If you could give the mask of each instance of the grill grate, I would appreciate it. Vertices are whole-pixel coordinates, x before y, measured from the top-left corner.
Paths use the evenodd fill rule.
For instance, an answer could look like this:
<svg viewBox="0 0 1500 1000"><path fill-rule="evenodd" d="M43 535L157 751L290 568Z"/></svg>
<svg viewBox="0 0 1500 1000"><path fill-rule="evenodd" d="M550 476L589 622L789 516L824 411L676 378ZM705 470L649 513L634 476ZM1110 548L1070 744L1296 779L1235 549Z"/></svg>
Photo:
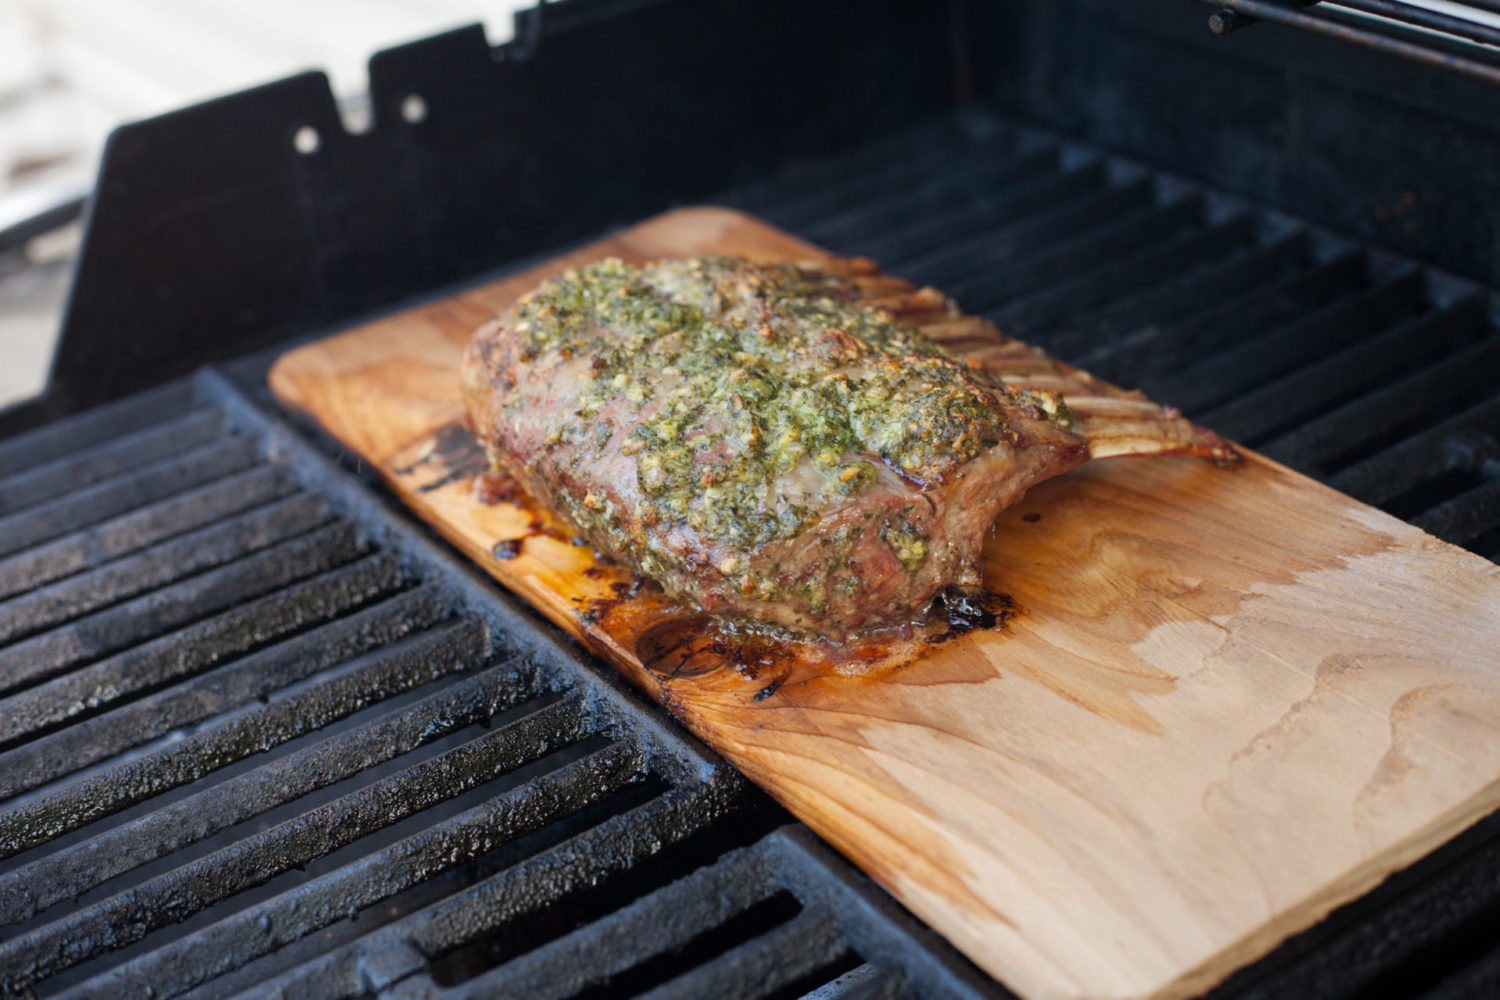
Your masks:
<svg viewBox="0 0 1500 1000"><path fill-rule="evenodd" d="M492 594L210 372L0 445L0 525L6 526L0 623L0 994L55 996L479 996L515 976L542 983L557 997L629 986L638 993L778 996L824 988L834 994L905 995L910 962L934 964L921 930L857 883L844 883L831 860L727 769L667 730L512 610L499 617ZM950 954L929 976L943 995L974 995L972 973ZM717 893L713 913L676 906L705 887ZM633 929L628 949L595 946Z"/></svg>

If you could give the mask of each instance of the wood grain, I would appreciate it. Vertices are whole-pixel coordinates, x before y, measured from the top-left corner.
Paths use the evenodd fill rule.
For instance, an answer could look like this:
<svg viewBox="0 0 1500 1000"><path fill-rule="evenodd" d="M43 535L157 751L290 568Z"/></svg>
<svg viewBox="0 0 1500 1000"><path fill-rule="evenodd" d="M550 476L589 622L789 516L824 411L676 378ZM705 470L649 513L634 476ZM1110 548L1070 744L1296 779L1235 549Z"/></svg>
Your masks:
<svg viewBox="0 0 1500 1000"><path fill-rule="evenodd" d="M616 666L985 969L1028 998L1191 996L1459 832L1500 803L1500 568L1253 454L1229 469L1190 459L1106 459L1043 484L1001 515L987 544L987 585L1013 602L1005 628L890 645L875 672L854 676L819 654L725 642L687 610L607 564L522 505L478 501L473 482L483 463L463 428L455 370L469 332L547 274L609 253L634 261L713 250L769 260L822 257L820 250L732 210L702 208L673 211L531 271L292 351L274 366L270 384L283 404L313 419L379 470L402 499L482 567ZM1015 352L977 322L925 315L930 333L977 358ZM1039 359L1037 378L1068 372Z"/></svg>

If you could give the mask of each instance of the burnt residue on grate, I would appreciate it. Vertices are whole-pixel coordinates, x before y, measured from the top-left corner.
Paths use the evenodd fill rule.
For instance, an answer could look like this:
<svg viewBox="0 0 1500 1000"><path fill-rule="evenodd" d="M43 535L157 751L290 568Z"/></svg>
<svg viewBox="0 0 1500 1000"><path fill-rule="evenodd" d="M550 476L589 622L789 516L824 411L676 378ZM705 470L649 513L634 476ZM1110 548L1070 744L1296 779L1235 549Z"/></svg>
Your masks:
<svg viewBox="0 0 1500 1000"><path fill-rule="evenodd" d="M736 774L678 737L539 626L504 606L429 541L399 524L360 484L302 445L212 372L0 444L0 524L6 527L0 590L0 996L268 996L474 996L498 980L577 987L576 995L616 995L615 987L696 996L754 976L766 997L821 988L901 996L913 964L932 963L941 994L973 996L981 983L956 956L912 943L918 929L863 885L840 889L869 911L854 920L826 900L838 861L786 846L785 815L753 794ZM723 893L715 908L677 905L707 886ZM609 944L622 929L635 931L628 946Z"/></svg>

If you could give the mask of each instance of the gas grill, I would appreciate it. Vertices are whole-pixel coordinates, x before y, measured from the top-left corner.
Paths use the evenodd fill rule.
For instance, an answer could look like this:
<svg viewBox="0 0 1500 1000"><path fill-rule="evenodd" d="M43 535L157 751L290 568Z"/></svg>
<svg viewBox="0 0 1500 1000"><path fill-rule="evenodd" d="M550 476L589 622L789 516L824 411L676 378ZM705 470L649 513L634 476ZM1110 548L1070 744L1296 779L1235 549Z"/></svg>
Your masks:
<svg viewBox="0 0 1500 1000"><path fill-rule="evenodd" d="M679 202L738 206L841 254L864 255L1104 378L1141 388L1230 437L1491 559L1500 559L1500 241L1500 93L1482 74L1266 22L1216 38L1201 7L1181 2L938 5L567 1L521 15L516 41L492 52L476 27L378 54L371 63L373 129L346 133L323 78L312 73L119 130L107 148L49 391L0 415L0 994L79 997L969 997L1009 995L598 663L473 570L327 441L281 415L264 388L268 363L291 343L496 275ZM1500 986L1500 816L1494 816L1216 988L1216 997L1479 996ZM1303 11L1306 4L1221 3L1216 32L1234 12Z"/></svg>

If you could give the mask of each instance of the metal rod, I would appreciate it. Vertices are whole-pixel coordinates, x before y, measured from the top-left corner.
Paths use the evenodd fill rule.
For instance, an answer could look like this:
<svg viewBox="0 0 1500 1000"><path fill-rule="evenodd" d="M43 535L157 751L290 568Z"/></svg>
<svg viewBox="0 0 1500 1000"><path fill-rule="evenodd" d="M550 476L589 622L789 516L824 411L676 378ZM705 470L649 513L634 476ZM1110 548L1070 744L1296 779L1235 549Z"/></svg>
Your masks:
<svg viewBox="0 0 1500 1000"><path fill-rule="evenodd" d="M1446 34L1493 46L1500 45L1500 28L1396 0L1323 0L1330 5L1350 9L1399 21Z"/></svg>
<svg viewBox="0 0 1500 1000"><path fill-rule="evenodd" d="M1500 0L1458 0L1461 6L1477 10L1496 14L1500 14Z"/></svg>
<svg viewBox="0 0 1500 1000"><path fill-rule="evenodd" d="M1494 84L1500 84L1500 67L1354 26L1343 22L1288 8L1262 0L1207 0L1214 5L1262 20L1299 28L1429 65L1452 70Z"/></svg>

